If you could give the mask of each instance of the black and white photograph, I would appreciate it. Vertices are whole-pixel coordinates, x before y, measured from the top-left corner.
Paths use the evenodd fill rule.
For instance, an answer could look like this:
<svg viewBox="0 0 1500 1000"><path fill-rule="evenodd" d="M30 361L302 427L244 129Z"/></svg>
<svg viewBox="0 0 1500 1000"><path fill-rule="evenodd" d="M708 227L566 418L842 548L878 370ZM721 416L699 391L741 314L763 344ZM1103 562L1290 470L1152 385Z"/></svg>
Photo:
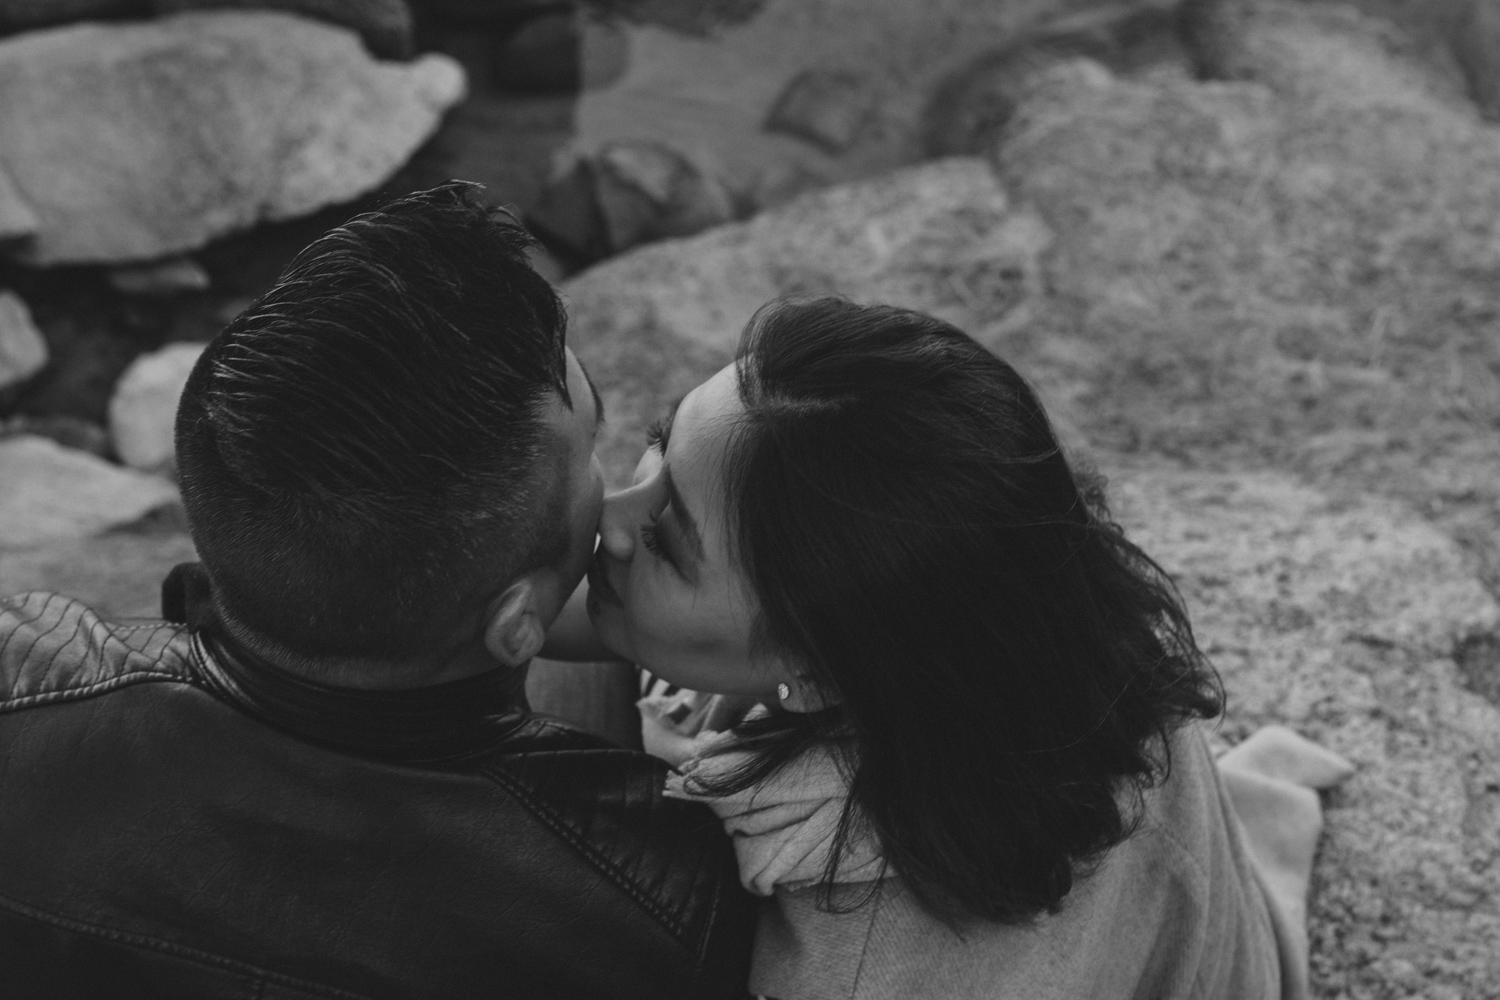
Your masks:
<svg viewBox="0 0 1500 1000"><path fill-rule="evenodd" d="M0 0L0 1000L1500 1000L1500 0Z"/></svg>

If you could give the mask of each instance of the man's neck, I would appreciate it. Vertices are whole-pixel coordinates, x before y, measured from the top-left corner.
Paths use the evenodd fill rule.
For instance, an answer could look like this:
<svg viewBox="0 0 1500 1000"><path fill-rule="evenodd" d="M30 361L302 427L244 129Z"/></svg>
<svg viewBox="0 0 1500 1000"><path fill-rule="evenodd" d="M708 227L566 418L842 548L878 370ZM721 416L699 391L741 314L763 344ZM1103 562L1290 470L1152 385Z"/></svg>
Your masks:
<svg viewBox="0 0 1500 1000"><path fill-rule="evenodd" d="M409 689L436 686L507 668L492 656L478 637L452 649L441 657L427 662L399 662L357 659L314 659L289 652L230 622L225 622L234 639L257 657L286 672L316 683L333 687L373 691ZM509 670L513 673L519 672L518 682L524 682L530 663Z"/></svg>

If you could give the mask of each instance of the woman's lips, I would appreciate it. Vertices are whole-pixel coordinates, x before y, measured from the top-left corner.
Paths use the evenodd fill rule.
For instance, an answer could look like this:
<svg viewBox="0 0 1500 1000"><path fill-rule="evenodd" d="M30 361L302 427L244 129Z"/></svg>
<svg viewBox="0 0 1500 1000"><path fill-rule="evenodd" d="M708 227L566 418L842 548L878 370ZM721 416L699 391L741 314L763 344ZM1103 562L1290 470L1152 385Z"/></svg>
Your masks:
<svg viewBox="0 0 1500 1000"><path fill-rule="evenodd" d="M590 598L598 600L618 606L622 606L622 602L610 581L601 557L597 556L590 565L587 575L590 589Z"/></svg>

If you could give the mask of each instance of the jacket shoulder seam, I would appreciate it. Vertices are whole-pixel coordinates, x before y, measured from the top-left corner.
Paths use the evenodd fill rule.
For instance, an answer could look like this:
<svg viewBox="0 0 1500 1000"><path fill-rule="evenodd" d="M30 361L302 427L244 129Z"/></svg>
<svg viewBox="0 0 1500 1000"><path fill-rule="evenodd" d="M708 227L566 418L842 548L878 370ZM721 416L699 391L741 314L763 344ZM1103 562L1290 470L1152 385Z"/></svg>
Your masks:
<svg viewBox="0 0 1500 1000"><path fill-rule="evenodd" d="M0 701L0 712L15 711L51 703L80 700L104 694L116 689L140 683L159 682L177 682L200 687L190 675L158 670L140 670L108 678L78 687L65 688Z"/></svg>
<svg viewBox="0 0 1500 1000"><path fill-rule="evenodd" d="M676 922L670 919L663 909L631 882L611 859L589 843L518 779L486 766L480 771L502 787L525 806L529 812L577 850L665 927L681 943L683 928Z"/></svg>

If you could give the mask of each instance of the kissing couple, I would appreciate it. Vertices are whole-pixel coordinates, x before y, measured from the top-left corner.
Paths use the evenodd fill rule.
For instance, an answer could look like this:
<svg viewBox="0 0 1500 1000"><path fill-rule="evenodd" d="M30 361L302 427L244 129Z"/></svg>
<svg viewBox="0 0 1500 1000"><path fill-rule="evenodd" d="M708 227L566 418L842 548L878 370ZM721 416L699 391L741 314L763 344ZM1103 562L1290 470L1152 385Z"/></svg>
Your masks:
<svg viewBox="0 0 1500 1000"><path fill-rule="evenodd" d="M1225 699L1168 575L1111 520L1100 478L1068 459L1038 398L1017 371L953 325L916 312L831 298L767 304L748 324L733 361L685 396L650 432L630 487L607 496L594 444L605 412L583 364L568 348L558 295L527 263L528 235L457 181L394 201L322 236L206 348L179 403L176 464L199 562L177 568L163 588L164 621L118 624L59 594L29 593L0 603L0 971L8 996L744 998L1293 998L1306 995L1305 896L1322 815L1315 790L1342 779L1348 765L1286 730L1265 729L1215 761L1204 732ZM531 710L524 689L531 660L542 655L639 667L643 753Z"/></svg>

